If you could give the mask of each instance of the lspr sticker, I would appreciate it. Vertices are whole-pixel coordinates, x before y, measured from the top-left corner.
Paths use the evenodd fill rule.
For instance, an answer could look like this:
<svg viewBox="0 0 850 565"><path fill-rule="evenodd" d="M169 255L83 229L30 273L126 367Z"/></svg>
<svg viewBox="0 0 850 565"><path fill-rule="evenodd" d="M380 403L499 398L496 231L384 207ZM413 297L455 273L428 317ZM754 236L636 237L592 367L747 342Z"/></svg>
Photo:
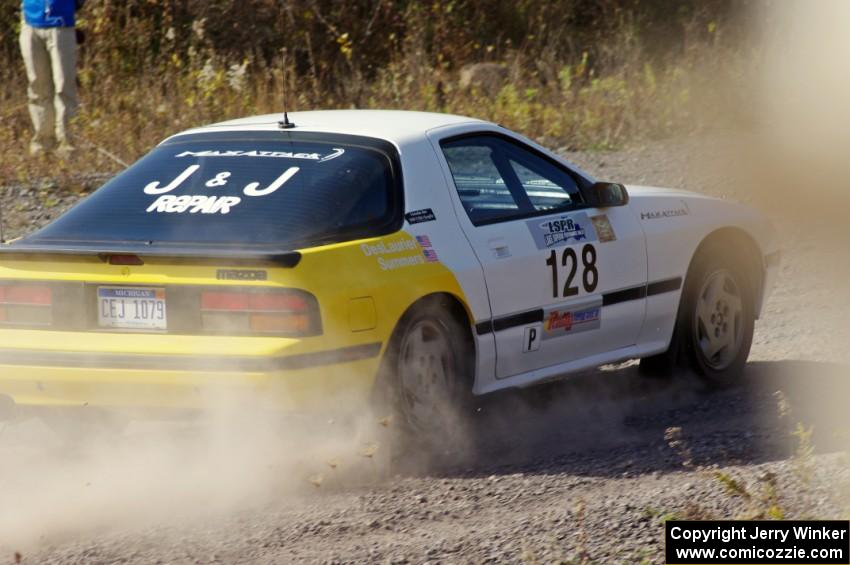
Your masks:
<svg viewBox="0 0 850 565"><path fill-rule="evenodd" d="M528 227L538 249L545 249L577 242L596 241L597 237L595 232L591 227L591 223L586 213L577 213L542 219L534 219L526 221Z"/></svg>

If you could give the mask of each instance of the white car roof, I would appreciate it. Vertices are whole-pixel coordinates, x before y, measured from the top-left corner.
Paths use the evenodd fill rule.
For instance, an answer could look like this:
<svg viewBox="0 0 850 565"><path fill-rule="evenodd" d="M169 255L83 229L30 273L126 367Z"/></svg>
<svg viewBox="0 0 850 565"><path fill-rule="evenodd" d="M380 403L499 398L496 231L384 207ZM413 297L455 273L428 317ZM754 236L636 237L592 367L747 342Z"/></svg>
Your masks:
<svg viewBox="0 0 850 565"><path fill-rule="evenodd" d="M408 111L388 110L326 110L321 111L289 112L289 121L297 126L288 131L303 131L357 135L383 139L398 146L410 141L421 140L428 131L436 128L453 125L470 124L493 125L489 122L467 117L448 114ZM185 131L177 135L225 130L236 131L254 130L259 131L280 130L278 123L284 119L284 113L277 113L250 117L227 121Z"/></svg>

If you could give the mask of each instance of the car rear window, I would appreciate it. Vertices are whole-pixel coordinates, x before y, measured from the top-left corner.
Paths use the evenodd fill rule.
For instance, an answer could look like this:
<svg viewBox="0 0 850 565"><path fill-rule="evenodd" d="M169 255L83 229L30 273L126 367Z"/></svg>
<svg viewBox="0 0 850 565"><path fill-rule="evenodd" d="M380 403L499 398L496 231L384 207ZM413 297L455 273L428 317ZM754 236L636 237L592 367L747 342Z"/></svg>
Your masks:
<svg viewBox="0 0 850 565"><path fill-rule="evenodd" d="M302 247L390 233L401 227L401 180L396 151L389 143L360 136L282 132L224 132L179 136L161 145L58 219L27 239L31 243L66 242L129 242L153 245L192 244Z"/></svg>

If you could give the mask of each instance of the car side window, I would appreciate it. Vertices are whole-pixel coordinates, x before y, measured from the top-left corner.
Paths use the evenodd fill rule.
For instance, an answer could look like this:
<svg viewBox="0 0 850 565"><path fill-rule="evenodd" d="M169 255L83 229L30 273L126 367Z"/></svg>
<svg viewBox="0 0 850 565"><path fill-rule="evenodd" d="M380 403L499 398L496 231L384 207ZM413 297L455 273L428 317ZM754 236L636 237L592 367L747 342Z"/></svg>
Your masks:
<svg viewBox="0 0 850 565"><path fill-rule="evenodd" d="M451 170L456 189L465 208L473 224L512 215L519 215L521 211L493 160L493 149L487 144L449 144L442 147Z"/></svg>
<svg viewBox="0 0 850 565"><path fill-rule="evenodd" d="M480 225L570 208L581 201L580 190L575 180L565 170L529 149L494 134L464 137L442 142L441 146L451 171L458 194L473 225Z"/></svg>

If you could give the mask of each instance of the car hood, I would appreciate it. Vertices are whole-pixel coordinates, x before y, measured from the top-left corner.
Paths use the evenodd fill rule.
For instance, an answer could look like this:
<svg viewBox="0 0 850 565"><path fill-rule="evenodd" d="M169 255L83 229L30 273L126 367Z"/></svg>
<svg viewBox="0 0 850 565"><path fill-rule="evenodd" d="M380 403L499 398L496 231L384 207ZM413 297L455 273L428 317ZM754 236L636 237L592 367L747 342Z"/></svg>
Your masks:
<svg viewBox="0 0 850 565"><path fill-rule="evenodd" d="M645 232L650 238L653 233L667 238L672 233L694 233L704 237L716 230L726 228L739 228L752 236L758 243L765 255L774 251L779 247L775 231L768 217L761 212L745 204L690 191L650 186L627 185L630 201L630 207L637 215Z"/></svg>
<svg viewBox="0 0 850 565"><path fill-rule="evenodd" d="M690 191L652 186L627 185L631 206L640 216L642 220L668 219L678 217L683 219L687 217L687 222L707 222L719 228L744 217L762 219L761 213L745 205L732 201Z"/></svg>

